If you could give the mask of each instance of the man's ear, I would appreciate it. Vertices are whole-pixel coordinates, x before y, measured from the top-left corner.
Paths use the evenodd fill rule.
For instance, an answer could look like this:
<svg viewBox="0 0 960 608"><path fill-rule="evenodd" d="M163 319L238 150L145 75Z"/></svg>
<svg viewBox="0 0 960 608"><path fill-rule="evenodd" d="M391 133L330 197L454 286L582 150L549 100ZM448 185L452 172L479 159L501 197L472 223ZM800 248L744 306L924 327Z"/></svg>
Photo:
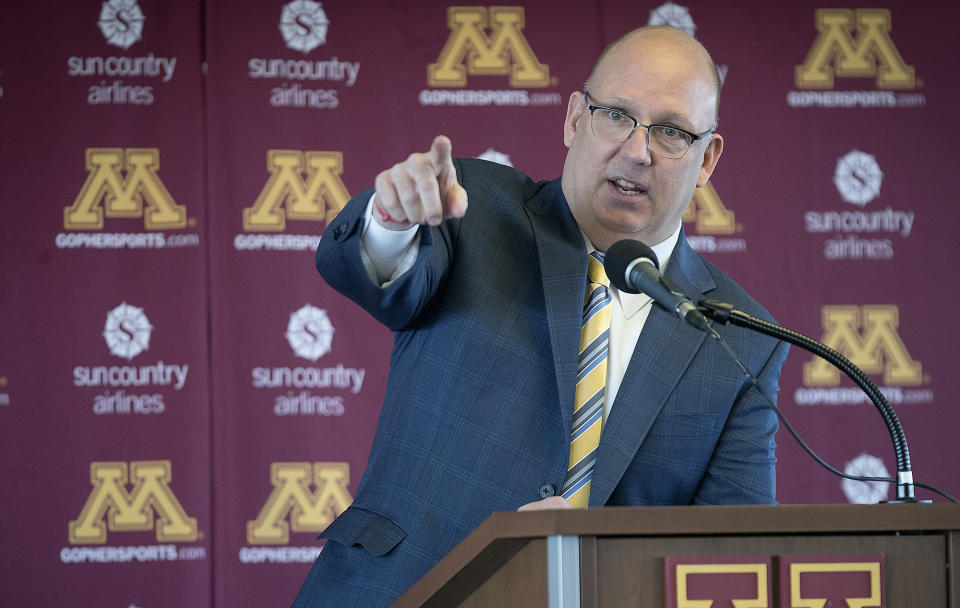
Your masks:
<svg viewBox="0 0 960 608"><path fill-rule="evenodd" d="M564 145L569 148L571 145L575 134L579 125L580 118L586 110L582 93L578 91L573 91L569 97L566 117L564 123Z"/></svg>
<svg viewBox="0 0 960 608"><path fill-rule="evenodd" d="M703 187L707 183L717 164L722 153L724 141L721 135L715 133L710 136L711 140L707 143L697 183L698 188Z"/></svg>

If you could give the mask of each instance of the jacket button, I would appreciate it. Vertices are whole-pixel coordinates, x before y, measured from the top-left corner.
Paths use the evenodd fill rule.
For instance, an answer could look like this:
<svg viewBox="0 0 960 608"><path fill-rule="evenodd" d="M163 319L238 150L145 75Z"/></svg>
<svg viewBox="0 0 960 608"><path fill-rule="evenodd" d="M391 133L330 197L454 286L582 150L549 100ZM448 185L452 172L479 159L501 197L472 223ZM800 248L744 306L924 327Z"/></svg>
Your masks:
<svg viewBox="0 0 960 608"><path fill-rule="evenodd" d="M541 498L545 498L556 495L556 490L554 485L546 483L540 486L538 491Z"/></svg>

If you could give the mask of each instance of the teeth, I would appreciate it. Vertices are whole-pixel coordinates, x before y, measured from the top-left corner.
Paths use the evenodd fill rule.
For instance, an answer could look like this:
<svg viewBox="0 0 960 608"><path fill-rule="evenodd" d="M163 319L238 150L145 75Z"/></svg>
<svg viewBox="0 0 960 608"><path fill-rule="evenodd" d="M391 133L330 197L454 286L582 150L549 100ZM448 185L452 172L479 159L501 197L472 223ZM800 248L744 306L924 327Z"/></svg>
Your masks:
<svg viewBox="0 0 960 608"><path fill-rule="evenodd" d="M618 189L625 192L636 192L642 189L639 186L631 182L622 179L618 179L614 181L614 182Z"/></svg>

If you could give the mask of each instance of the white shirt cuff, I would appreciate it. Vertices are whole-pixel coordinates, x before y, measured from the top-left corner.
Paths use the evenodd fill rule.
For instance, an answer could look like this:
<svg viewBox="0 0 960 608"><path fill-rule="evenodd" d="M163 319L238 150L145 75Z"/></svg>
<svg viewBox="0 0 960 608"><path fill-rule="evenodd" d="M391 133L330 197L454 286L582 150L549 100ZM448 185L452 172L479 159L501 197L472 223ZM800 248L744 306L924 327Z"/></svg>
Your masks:
<svg viewBox="0 0 960 608"><path fill-rule="evenodd" d="M382 287L387 287L390 283L412 267L415 263L419 247L419 226L414 225L405 230L399 231L385 228L373 219L373 204L376 194L375 192L368 201L363 221L360 252L363 263L372 282Z"/></svg>

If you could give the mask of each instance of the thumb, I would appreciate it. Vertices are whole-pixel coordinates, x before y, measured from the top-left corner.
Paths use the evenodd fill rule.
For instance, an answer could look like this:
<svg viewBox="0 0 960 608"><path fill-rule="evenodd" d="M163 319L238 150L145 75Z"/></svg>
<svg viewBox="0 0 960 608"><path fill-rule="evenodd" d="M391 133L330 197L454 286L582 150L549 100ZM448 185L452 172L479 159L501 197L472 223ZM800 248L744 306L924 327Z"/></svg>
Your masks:
<svg viewBox="0 0 960 608"><path fill-rule="evenodd" d="M516 510L519 511L537 511L544 510L567 509L571 509L572 507L566 500L559 496L552 496L544 499L523 505Z"/></svg>

